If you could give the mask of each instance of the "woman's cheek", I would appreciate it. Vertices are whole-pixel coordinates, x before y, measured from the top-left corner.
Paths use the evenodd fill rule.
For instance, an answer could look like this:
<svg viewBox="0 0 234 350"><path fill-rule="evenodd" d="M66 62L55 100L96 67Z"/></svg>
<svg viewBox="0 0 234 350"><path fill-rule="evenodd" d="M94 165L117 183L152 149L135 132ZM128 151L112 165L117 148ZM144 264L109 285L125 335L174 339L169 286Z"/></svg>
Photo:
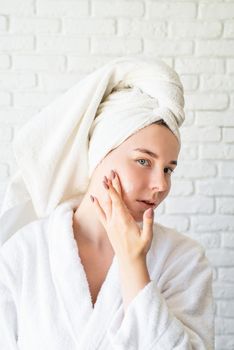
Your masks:
<svg viewBox="0 0 234 350"><path fill-rule="evenodd" d="M134 186L132 182L129 182L125 181L123 189L123 192L126 194L133 192L134 188Z"/></svg>

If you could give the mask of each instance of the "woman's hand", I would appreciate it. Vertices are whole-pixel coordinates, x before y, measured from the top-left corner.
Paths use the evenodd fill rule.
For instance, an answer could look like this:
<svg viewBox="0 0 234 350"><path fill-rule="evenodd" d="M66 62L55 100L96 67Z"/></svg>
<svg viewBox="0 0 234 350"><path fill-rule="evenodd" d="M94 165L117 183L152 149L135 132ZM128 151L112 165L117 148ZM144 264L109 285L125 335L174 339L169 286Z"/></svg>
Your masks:
<svg viewBox="0 0 234 350"><path fill-rule="evenodd" d="M112 171L112 179L105 178L103 185L107 193L108 199L104 208L102 208L97 198L95 196L93 201L98 218L107 232L110 241L117 257L123 261L134 261L137 259L145 259L147 253L150 248L153 236L153 210L150 208L145 211L143 217L143 227L141 231L134 219L130 213L122 198L122 188L117 173ZM152 210L152 216L149 214Z"/></svg>

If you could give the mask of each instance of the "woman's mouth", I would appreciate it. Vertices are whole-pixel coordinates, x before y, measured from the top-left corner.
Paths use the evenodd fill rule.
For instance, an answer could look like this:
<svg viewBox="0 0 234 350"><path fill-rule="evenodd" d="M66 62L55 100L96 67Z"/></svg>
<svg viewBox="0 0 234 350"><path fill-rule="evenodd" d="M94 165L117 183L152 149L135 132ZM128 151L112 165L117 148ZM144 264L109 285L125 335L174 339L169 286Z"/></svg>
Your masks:
<svg viewBox="0 0 234 350"><path fill-rule="evenodd" d="M139 204L143 207L147 209L150 208L155 209L157 205L157 203L150 203L142 200L138 200L136 201L140 203Z"/></svg>

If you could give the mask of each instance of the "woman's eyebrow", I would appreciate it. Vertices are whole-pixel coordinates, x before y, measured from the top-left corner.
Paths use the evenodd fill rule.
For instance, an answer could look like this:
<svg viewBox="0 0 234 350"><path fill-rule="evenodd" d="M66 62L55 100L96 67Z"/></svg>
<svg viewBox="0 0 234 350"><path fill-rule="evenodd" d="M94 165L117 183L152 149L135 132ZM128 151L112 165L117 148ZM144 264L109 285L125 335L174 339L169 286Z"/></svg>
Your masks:
<svg viewBox="0 0 234 350"><path fill-rule="evenodd" d="M151 151L147 149L139 148L133 150L136 151L137 151L148 154L149 155L154 158L158 158L158 155ZM174 164L177 165L177 160L172 160L168 163L170 164Z"/></svg>

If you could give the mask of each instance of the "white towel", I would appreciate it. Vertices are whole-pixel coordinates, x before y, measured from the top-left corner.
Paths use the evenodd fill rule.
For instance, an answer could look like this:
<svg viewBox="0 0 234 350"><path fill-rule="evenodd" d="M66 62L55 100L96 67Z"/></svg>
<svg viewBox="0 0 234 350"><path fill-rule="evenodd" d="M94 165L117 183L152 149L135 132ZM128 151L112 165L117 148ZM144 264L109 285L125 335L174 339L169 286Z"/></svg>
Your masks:
<svg viewBox="0 0 234 350"><path fill-rule="evenodd" d="M164 120L180 142L179 128L184 120L184 110L183 87L176 72L162 61L148 58L122 57L112 61L88 75L65 93L57 98L34 117L19 130L13 142L14 153L19 170L12 178L7 188L1 211L0 222L0 245L4 243L17 229L35 219L49 215L59 203L86 192L93 171L102 158L112 149L116 147L134 132L160 119Z"/></svg>

